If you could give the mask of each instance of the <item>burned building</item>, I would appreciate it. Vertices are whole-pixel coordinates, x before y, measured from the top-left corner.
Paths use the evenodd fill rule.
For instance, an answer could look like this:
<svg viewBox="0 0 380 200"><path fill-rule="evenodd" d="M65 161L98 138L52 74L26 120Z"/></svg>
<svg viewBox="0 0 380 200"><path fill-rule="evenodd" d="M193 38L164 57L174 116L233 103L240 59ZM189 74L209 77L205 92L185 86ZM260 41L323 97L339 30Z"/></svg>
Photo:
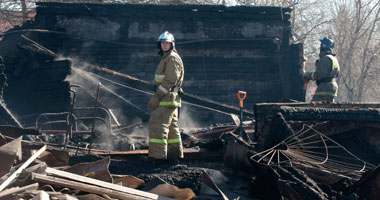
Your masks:
<svg viewBox="0 0 380 200"><path fill-rule="evenodd" d="M274 7L234 7L195 5L159 5L38 3L36 19L2 34L0 53L4 58L2 81L0 91L4 91L0 112L9 118L2 117L0 123L35 128L39 130L0 126L0 154L5 155L3 174L8 174L12 166L19 166L21 149L28 156L37 150L25 163L30 163L38 157L39 164L23 170L24 164L1 184L0 189L0 198L11 195L38 196L37 191L27 191L48 188L39 184L48 183L66 193L71 187L70 194L80 196L84 193L102 195L107 198L130 199L155 199L165 197L184 199L210 199L208 195L212 194L224 199L252 198L269 199L374 199L378 196L379 168L374 166L379 162L379 104L281 102L292 100L302 101L304 97L303 80L299 73L300 62L303 58L302 44L291 44L291 25L289 21L291 9ZM244 102L243 115L250 118L241 128L236 124L221 124L198 130L184 130L181 138L185 151L185 157L179 165L167 163L157 165L144 159L148 152L146 142L148 137L125 131L130 127L143 128L133 121L136 116L145 121L150 117L145 106L153 89L151 82L158 59L156 37L166 29L176 36L176 46L185 64L184 102L184 108L199 120L208 124L230 120L230 114L238 114L236 91L245 91L249 94ZM175 186L174 195L189 194L185 197L159 193L171 184L184 188L181 192ZM126 186L139 189L132 190L120 185L126 174L133 183ZM31 185L23 175L12 181L22 171L36 183ZM65 134L66 143L52 133ZM55 192L50 195L63 196L63 192ZM109 143L114 146L99 145L95 143ZM205 184L214 191L203 190ZM66 168L65 172L52 167ZM7 103L11 113L2 103ZM89 123L78 123L81 119ZM192 118L185 115L182 119ZM2 191L7 186L10 190Z"/></svg>
<svg viewBox="0 0 380 200"><path fill-rule="evenodd" d="M185 68L185 78L183 88L185 92L232 106L238 106L236 94L239 90L246 91L245 109L251 112L253 103L266 102L277 102L289 99L304 101L304 95L299 59L302 55L302 45L291 44L290 8L270 7L233 7L202 5L162 5L54 3L37 3L35 20L8 32L0 43L0 54L5 58L9 83L5 91L4 99L16 116L29 123L37 117L33 114L68 111L71 103L69 85L65 79L70 73L84 75L76 70L84 69L84 65L96 65L141 79L149 81L153 80L155 67L159 61L156 46L157 37L162 32L168 30L174 34L176 41L176 47L183 60ZM146 105L149 95L123 87L112 87L113 94L101 90L99 98L111 109L118 110L130 118L137 116L146 120L147 110ZM217 113L203 112L200 108L189 107L200 121L215 122L224 122ZM72 77L71 84L79 84L95 96L97 82L77 82ZM113 83L106 80L97 80L106 86ZM11 46L10 42L19 41L17 46ZM94 105L94 100L89 104Z"/></svg>

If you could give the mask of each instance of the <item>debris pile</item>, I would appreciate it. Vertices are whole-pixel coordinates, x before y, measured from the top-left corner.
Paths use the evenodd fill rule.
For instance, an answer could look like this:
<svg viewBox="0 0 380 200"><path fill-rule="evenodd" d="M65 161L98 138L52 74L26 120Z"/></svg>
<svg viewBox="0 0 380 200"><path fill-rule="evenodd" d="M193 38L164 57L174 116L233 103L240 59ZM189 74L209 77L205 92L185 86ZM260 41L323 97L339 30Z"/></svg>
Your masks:
<svg viewBox="0 0 380 200"><path fill-rule="evenodd" d="M196 5L174 6L42 3L38 5L35 23L28 22L3 34L0 52L6 59L0 59L0 161L0 199L244 199L377 199L379 195L380 114L380 104L326 103L256 103L278 101L282 98L303 99L302 78L297 71L301 66L298 62L302 55L303 44L291 44L290 8L268 7L231 7ZM181 130L185 156L179 163L153 163L148 158L148 131L143 128L150 117L145 105L155 86L147 80L152 76L157 56L153 49L158 27L178 27L178 51L183 55L187 73L182 100L187 109L204 123L208 123L209 128L189 127ZM253 110L249 106L237 108L236 90L247 89L247 105L255 104ZM188 118L181 112L181 119ZM213 124L221 118L221 123Z"/></svg>
<svg viewBox="0 0 380 200"><path fill-rule="evenodd" d="M178 164L163 163L159 164L154 164L144 159L147 154L147 150L121 151L108 152L95 149L75 148L68 146L65 151L59 148L34 141L22 141L20 136L15 139L8 136L10 131L4 131L0 155L5 164L0 168L1 176L0 197L7 199L25 199L49 197L53 199L164 199L168 198L179 199L230 199L234 198L277 199L355 199L362 198L373 199L377 195L379 172L378 168L354 155L334 140L318 131L312 126L306 125L299 131L294 131L288 123L288 129L295 135L290 135L271 148L258 152L255 143L248 143L243 140L238 126L226 126L216 127L205 130L191 131L183 136L185 150L185 159ZM255 132L253 125L248 125L243 127L248 136L253 139Z"/></svg>
<svg viewBox="0 0 380 200"><path fill-rule="evenodd" d="M109 173L108 168L110 162L109 158L90 163L82 163L72 166L67 166L69 155L62 151L47 151L47 146L45 145L36 152L20 166L13 166L13 159L21 161L21 156L25 156L22 149L21 141L20 137L0 147L1 159L6 162L2 166L1 173L0 199L65 199L108 199L112 198L123 199L170 199L159 195L161 194L173 198L190 199L195 196L191 189L186 188L182 189L166 183L158 184L147 191L136 190L144 181L132 176L113 175ZM14 167L15 170L9 170Z"/></svg>

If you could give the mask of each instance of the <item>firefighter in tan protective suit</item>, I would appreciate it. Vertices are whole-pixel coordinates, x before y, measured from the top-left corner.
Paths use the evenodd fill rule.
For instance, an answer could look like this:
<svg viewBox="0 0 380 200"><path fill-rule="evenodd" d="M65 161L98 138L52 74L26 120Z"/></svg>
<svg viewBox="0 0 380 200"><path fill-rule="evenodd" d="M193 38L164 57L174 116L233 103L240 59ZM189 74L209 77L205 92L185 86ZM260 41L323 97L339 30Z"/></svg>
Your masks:
<svg viewBox="0 0 380 200"><path fill-rule="evenodd" d="M167 160L178 162L178 158L183 158L183 148L178 123L179 108L181 104L180 94L183 92L181 88L184 76L184 69L182 60L175 49L174 36L166 31L160 35L157 42L158 42L159 53L161 57L161 60L156 69L154 81L156 85L156 91L149 101L148 106L151 112L149 123L149 158L155 162L161 162Z"/></svg>
<svg viewBox="0 0 380 200"><path fill-rule="evenodd" d="M319 58L315 63L316 69L314 72L303 72L305 80L315 80L318 86L316 91L311 101L321 101L334 102L334 98L337 96L338 86L336 79L338 77L340 70L338 61L335 56L332 52L334 45L334 41L327 37L325 37L320 39L321 44Z"/></svg>

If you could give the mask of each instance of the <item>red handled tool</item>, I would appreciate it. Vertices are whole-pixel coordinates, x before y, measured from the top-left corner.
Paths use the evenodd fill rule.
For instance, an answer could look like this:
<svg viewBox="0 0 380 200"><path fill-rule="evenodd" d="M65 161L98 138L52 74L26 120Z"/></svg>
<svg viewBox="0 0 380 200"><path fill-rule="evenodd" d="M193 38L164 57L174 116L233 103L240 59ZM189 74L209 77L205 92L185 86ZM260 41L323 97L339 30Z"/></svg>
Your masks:
<svg viewBox="0 0 380 200"><path fill-rule="evenodd" d="M246 97L247 93L244 91L238 91L237 96L239 101L240 113L240 128L239 132L240 136L241 136L248 142L250 142L250 140L247 134L243 134L243 132L245 133L243 129L243 102Z"/></svg>
<svg viewBox="0 0 380 200"><path fill-rule="evenodd" d="M243 102L246 97L247 93L244 91L238 91L237 95L238 97L240 110L241 112L241 116L242 114ZM244 96L241 96L242 95Z"/></svg>
<svg viewBox="0 0 380 200"><path fill-rule="evenodd" d="M305 79L304 84L304 90L306 91L308 86L309 80L310 79Z"/></svg>

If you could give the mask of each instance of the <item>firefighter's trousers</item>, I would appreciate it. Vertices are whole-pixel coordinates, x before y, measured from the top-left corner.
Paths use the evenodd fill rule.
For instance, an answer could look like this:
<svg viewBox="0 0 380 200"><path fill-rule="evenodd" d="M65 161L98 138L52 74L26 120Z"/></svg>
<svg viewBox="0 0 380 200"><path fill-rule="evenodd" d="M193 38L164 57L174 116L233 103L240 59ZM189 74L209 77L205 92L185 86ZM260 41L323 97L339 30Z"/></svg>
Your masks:
<svg viewBox="0 0 380 200"><path fill-rule="evenodd" d="M336 101L334 99L337 94L338 88L338 86L336 82L325 82L319 84L317 89L312 99L312 101L323 101L332 102Z"/></svg>
<svg viewBox="0 0 380 200"><path fill-rule="evenodd" d="M151 114L149 122L149 157L157 159L174 159L183 158L183 150L181 138L178 123L178 109L175 107L161 106L160 104Z"/></svg>

